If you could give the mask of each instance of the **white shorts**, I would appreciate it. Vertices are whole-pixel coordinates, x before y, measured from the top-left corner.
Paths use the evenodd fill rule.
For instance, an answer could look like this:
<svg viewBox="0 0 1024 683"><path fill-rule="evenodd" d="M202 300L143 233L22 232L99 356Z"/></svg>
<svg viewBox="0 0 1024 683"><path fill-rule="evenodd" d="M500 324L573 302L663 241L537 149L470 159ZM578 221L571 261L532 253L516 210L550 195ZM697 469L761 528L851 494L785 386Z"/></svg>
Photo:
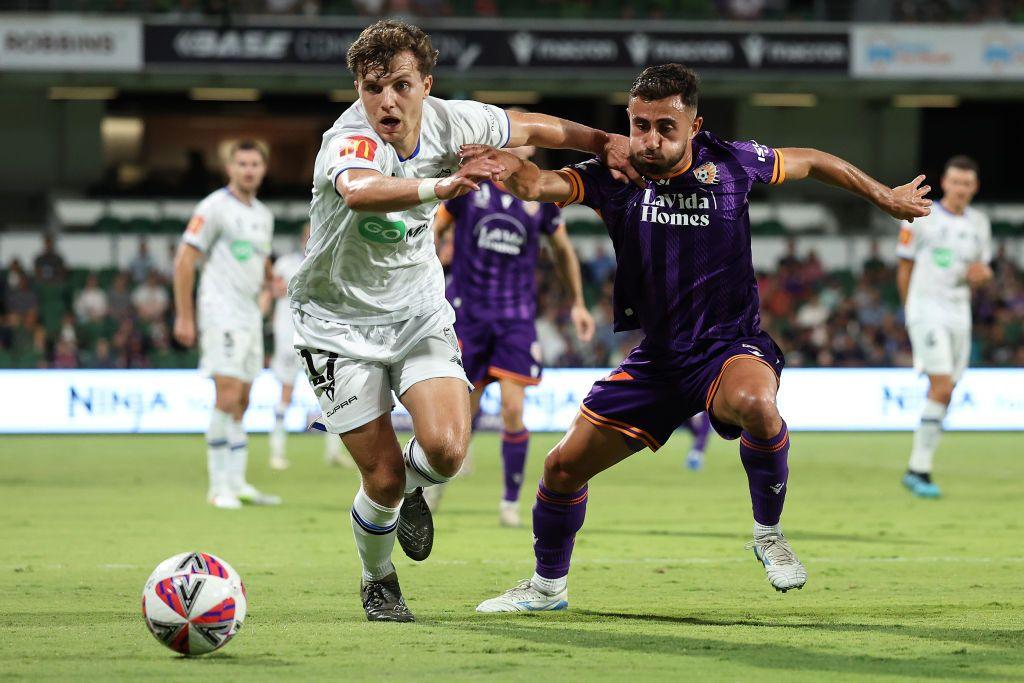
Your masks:
<svg viewBox="0 0 1024 683"><path fill-rule="evenodd" d="M324 320L296 311L293 318L296 330L296 348L323 413L319 424L330 433L344 433L366 424L394 408L392 393L400 397L415 383L432 378L449 377L460 379L472 390L462 365L461 354L453 327L455 315L450 305L446 302L438 311L401 322L382 325L352 325Z"/></svg>
<svg viewBox="0 0 1024 683"><path fill-rule="evenodd" d="M286 340L275 335L275 350L270 363L270 368L275 377L281 384L294 385L301 367L300 357L294 346L293 336Z"/></svg>
<svg viewBox="0 0 1024 683"><path fill-rule="evenodd" d="M236 378L251 383L263 368L264 352L262 328L234 328L228 329L212 327L200 330L200 372L211 377L217 375Z"/></svg>
<svg viewBox="0 0 1024 683"><path fill-rule="evenodd" d="M912 347L915 371L929 375L947 375L952 377L954 382L959 381L968 366L971 346L971 332L969 328L956 329L937 323L916 322L907 326Z"/></svg>

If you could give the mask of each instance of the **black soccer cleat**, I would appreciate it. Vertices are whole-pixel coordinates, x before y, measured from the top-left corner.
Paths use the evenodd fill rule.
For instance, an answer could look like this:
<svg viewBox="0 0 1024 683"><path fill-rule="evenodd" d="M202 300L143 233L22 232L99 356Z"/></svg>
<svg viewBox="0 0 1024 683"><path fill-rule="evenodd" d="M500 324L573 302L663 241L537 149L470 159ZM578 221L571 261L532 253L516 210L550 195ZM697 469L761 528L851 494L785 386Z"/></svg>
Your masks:
<svg viewBox="0 0 1024 683"><path fill-rule="evenodd" d="M408 608L402 595L396 572L392 573L382 579L373 581L362 580L360 589L362 602L368 621L401 622L414 622L415 618Z"/></svg>
<svg viewBox="0 0 1024 683"><path fill-rule="evenodd" d="M424 561L431 553L434 536L434 529L431 511L424 498L422 487L417 487L414 491L407 494L401 506L397 528L397 538L403 550L408 557L417 561Z"/></svg>

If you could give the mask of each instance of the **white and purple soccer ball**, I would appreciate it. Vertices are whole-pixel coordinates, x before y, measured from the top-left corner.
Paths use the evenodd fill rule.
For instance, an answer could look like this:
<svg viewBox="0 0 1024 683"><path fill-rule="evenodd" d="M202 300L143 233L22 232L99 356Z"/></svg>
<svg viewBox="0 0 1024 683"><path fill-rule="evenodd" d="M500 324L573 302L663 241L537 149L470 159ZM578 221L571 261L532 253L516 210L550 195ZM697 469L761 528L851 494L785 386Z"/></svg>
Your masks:
<svg viewBox="0 0 1024 683"><path fill-rule="evenodd" d="M148 628L158 641L178 653L191 656L209 653L223 646L236 635L243 623L247 609L246 591L240 576L228 563L209 553L185 551L160 563L147 580L143 590L142 609Z"/></svg>

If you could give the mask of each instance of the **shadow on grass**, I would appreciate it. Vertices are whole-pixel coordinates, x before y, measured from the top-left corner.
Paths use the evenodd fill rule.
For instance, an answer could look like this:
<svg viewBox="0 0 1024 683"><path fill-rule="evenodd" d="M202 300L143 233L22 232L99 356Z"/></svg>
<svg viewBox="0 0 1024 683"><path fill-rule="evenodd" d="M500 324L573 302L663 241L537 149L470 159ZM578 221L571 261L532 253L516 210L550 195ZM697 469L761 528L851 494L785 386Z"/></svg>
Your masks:
<svg viewBox="0 0 1024 683"><path fill-rule="evenodd" d="M728 661L764 670L773 676L778 676L780 670L814 672L826 675L902 676L926 679L959 680L979 679L992 680L1020 680L1015 676L1004 676L989 670L989 666L1020 665L1024 657L1010 652L986 653L984 669L962 649L928 657L900 658L865 654L850 654L831 652L811 646L801 647L776 642L750 643L723 640L688 634L684 628L672 635L637 632L633 626L627 631L589 628L573 629L572 624L550 619L530 619L531 623L523 623L521 614L515 620L499 618L488 623L452 623L449 628L549 647L613 650L643 656L656 655L678 657L695 657ZM646 615L587 614L605 619L610 618L644 619ZM680 621L680 625L703 625ZM898 629L902 634L911 629ZM723 621L716 625L730 625Z"/></svg>
<svg viewBox="0 0 1024 683"><path fill-rule="evenodd" d="M674 530L585 527L581 534L586 535L605 535L651 537L706 538L747 541L747 536L741 533L729 532L713 532L682 529ZM871 535L834 534L826 533L793 531L786 535L797 542L844 542L895 545L925 545L921 541L909 538Z"/></svg>

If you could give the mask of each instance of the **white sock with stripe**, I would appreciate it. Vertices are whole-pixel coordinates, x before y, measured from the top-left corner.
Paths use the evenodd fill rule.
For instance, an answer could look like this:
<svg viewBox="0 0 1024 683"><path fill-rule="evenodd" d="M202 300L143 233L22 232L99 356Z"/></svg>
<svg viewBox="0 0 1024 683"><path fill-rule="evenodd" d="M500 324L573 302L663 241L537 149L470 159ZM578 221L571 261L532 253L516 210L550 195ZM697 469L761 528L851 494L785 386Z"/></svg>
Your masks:
<svg viewBox="0 0 1024 683"><path fill-rule="evenodd" d="M920 473L931 473L933 465L933 458L941 440L942 432L942 423L947 411L947 406L934 400L928 399L922 412L921 420L914 434L912 450L908 466L909 471Z"/></svg>
<svg viewBox="0 0 1024 683"><path fill-rule="evenodd" d="M211 413L210 423L206 433L207 455L207 464L210 496L218 494L226 487L227 483L229 453L228 430L232 419L229 414L214 408Z"/></svg>
<svg viewBox="0 0 1024 683"><path fill-rule="evenodd" d="M362 564L362 575L365 580L378 580L395 571L391 556L395 540L400 507L387 507L372 500L360 485L351 509L351 523L357 548Z"/></svg>
<svg viewBox="0 0 1024 683"><path fill-rule="evenodd" d="M407 445L403 452L406 472L406 479L405 492L410 493L418 487L427 488L436 485L445 483L452 478L438 473L430 464L424 451L413 437Z"/></svg>
<svg viewBox="0 0 1024 683"><path fill-rule="evenodd" d="M231 420L228 431L229 451L228 486L237 494L246 486L246 475L248 454L247 445L247 435L242 420Z"/></svg>

